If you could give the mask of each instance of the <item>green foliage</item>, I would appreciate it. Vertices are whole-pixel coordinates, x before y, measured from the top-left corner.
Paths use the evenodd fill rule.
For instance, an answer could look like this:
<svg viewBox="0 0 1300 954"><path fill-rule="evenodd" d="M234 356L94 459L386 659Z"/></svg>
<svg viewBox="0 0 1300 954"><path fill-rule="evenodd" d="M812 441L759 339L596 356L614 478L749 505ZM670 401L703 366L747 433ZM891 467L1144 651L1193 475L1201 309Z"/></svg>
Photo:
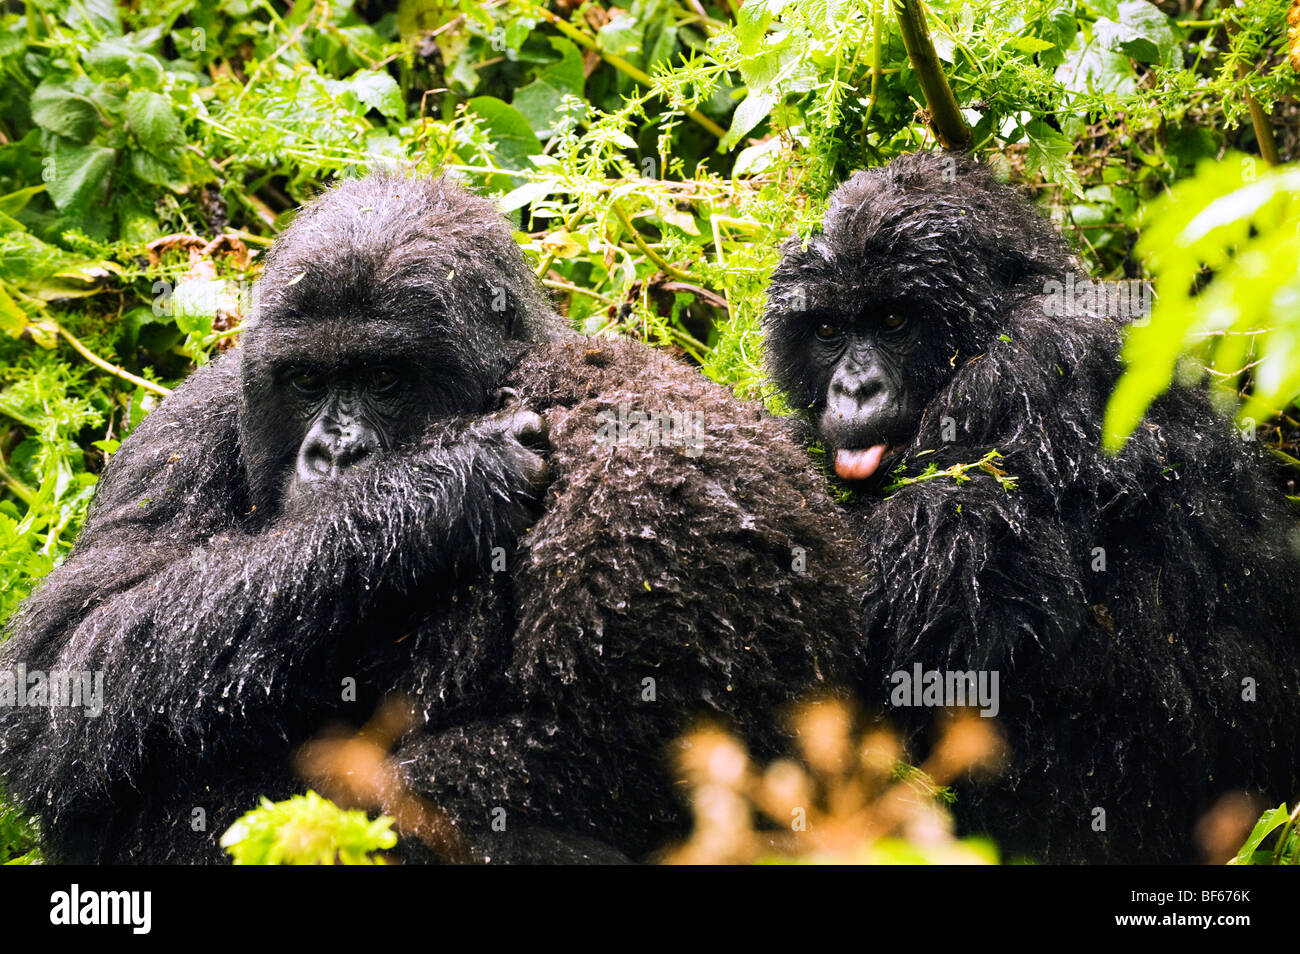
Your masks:
<svg viewBox="0 0 1300 954"><path fill-rule="evenodd" d="M5 803L0 791L0 865L19 865L42 864L43 860L38 844L38 830L35 820L17 808Z"/></svg>
<svg viewBox="0 0 1300 954"><path fill-rule="evenodd" d="M163 393L237 338L261 252L300 203L333 179L383 163L448 174L496 198L518 224L520 242L572 324L589 333L633 335L694 362L712 378L780 410L762 369L758 321L780 241L818 221L830 189L852 171L934 143L889 0L633 0L615 7L439 0L403 0L387 14L348 0L228 0L119 4L104 0L24 0L0 12L0 529L0 621L69 550L105 460ZM1135 334L1116 429L1132 422L1186 352L1212 362L1224 388L1253 382L1256 415L1295 396L1293 277L1282 274L1295 240L1279 223L1295 213L1293 171L1233 184L1234 158L1152 206L1167 189L1228 149L1259 152L1246 94L1266 113L1297 95L1297 76L1278 50L1289 0L1259 0L1243 6L1210 0L1181 24L1143 0L933 0L928 26L953 92L975 134L975 152L1026 183L1072 237L1096 276L1141 277L1131 238L1144 228L1162 296L1150 328ZM1176 243L1200 208L1241 213L1184 248Z"/></svg>
<svg viewBox="0 0 1300 954"><path fill-rule="evenodd" d="M1185 380L1210 374L1229 404L1251 383L1252 387L1241 414L1248 419L1269 418L1300 396L1300 260L1300 166L1291 165L1261 172L1254 157L1228 156L1221 161L1204 161L1192 179L1184 180L1151 205L1145 217L1146 228L1138 247L1156 280L1157 303L1147 324L1130 329L1124 353L1128 367L1109 404L1105 426L1108 446L1116 449L1137 425L1152 400L1170 385L1177 370Z"/></svg>
<svg viewBox="0 0 1300 954"><path fill-rule="evenodd" d="M263 797L259 807L242 816L221 836L221 844L231 855L235 865L364 865L385 863L374 853L395 847L397 835L390 829L394 819L382 816L372 821L361 811L344 811L312 790L284 801L274 803Z"/></svg>
<svg viewBox="0 0 1300 954"><path fill-rule="evenodd" d="M85 515L96 478L85 469L88 452L103 459L104 449L83 447L84 434L105 434L97 429L107 417L113 398L90 383L85 369L61 362L53 352L12 342L0 342L0 431L9 450L8 460L0 463L0 477L9 493L9 499L0 500L0 616L7 617L31 588L66 552Z"/></svg>
<svg viewBox="0 0 1300 954"><path fill-rule="evenodd" d="M1300 864L1300 805L1294 810L1290 810L1284 802L1276 808L1264 812L1238 853L1228 864L1232 865L1251 865ZM1276 831L1277 835L1267 849L1263 845Z"/></svg>
<svg viewBox="0 0 1300 954"><path fill-rule="evenodd" d="M1002 455L997 450L990 450L978 461L957 464L941 469L934 464L928 464L920 474L911 477L905 476L905 468L900 468L891 474L891 480L881 489L884 494L891 494L904 487L926 481L941 478L950 479L957 483L964 483L973 479L972 471L985 473L993 477L1002 489L1009 492L1017 489L1018 479L999 468L993 461L1001 459Z"/></svg>

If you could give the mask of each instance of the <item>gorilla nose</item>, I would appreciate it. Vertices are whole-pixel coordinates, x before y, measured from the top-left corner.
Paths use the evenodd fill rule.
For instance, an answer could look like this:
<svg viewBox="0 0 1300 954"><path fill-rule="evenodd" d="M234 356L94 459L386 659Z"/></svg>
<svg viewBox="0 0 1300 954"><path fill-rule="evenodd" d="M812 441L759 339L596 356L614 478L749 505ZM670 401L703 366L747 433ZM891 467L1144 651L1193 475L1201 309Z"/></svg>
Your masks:
<svg viewBox="0 0 1300 954"><path fill-rule="evenodd" d="M882 412L883 406L889 399L885 382L877 375L837 375L832 381L827 394L828 409L838 416L849 418L872 417Z"/></svg>
<svg viewBox="0 0 1300 954"><path fill-rule="evenodd" d="M347 468L358 463L371 455L375 449L373 443L361 435L343 434L328 438L316 438L305 443L300 453L297 468L297 476L300 481L310 481L334 477Z"/></svg>

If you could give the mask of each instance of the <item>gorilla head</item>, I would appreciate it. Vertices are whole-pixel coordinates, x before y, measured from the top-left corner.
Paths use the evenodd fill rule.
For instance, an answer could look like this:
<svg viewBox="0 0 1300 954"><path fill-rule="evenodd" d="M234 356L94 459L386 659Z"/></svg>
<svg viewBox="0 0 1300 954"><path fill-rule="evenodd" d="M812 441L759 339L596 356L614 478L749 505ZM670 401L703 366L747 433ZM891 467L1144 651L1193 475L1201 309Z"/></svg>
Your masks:
<svg viewBox="0 0 1300 954"><path fill-rule="evenodd" d="M981 166L949 156L917 154L853 176L832 194L823 229L804 246L795 238L788 241L771 283L765 323L770 371L795 408L808 412L834 458L836 472L846 480L865 480L880 470L880 464L915 434L922 411L959 365L983 350L1001 331L1008 298L1017 286L1039 273L1060 276L1070 255L1061 237L1019 197L998 185Z"/></svg>
<svg viewBox="0 0 1300 954"><path fill-rule="evenodd" d="M437 179L378 174L344 182L304 209L271 248L260 282L253 311L244 335L240 435L255 504L269 508L377 452L410 443L431 419L488 410L498 382L525 345L549 337L548 310L500 213L488 202Z"/></svg>

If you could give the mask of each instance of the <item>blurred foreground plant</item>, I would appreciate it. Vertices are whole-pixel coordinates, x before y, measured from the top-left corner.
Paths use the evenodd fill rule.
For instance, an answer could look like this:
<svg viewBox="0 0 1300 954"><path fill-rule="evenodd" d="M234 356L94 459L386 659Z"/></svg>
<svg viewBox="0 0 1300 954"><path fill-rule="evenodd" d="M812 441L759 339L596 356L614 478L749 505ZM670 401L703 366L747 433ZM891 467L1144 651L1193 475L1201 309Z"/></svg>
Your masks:
<svg viewBox="0 0 1300 954"><path fill-rule="evenodd" d="M695 825L689 839L664 853L666 863L691 864L729 863L998 864L997 847L983 838L956 839L943 787L969 769L995 764L1003 747L990 721L974 716L953 718L946 726L940 741L918 769L907 764L896 736L876 726L858 734L850 708L837 700L825 700L800 707L793 720L802 763L784 758L756 767L741 743L725 732L709 726L694 731L679 742L678 767L691 791Z"/></svg>
<svg viewBox="0 0 1300 954"><path fill-rule="evenodd" d="M294 756L295 771L312 785L322 788L333 802L312 791L275 804L264 798L260 808L242 817L223 835L221 843L240 864L334 864L363 864L386 863L382 857L371 857L371 853L396 847L397 831L426 843L439 857L452 862L468 860L467 849L454 828L438 810L407 791L388 756L393 745L412 724L411 704L399 697L387 700L360 731L333 729L303 746ZM364 809L391 811L369 821ZM335 802L355 809L346 811Z"/></svg>
<svg viewBox="0 0 1300 954"><path fill-rule="evenodd" d="M1104 428L1106 445L1117 450L1142 418L1151 402L1170 385L1176 375L1190 384L1208 373L1216 380L1218 396L1230 405L1249 387L1250 394L1240 412L1243 423L1271 417L1300 395L1300 246L1300 164L1258 172L1258 160L1248 156L1230 156L1221 161L1202 161L1194 178L1178 184L1145 211L1146 228L1138 247L1155 278L1157 301L1148 323L1130 329L1123 352L1127 367L1109 404Z"/></svg>
<svg viewBox="0 0 1300 954"><path fill-rule="evenodd" d="M236 865L384 864L383 858L374 856L375 852L392 848L396 842L396 835L391 829L393 819L384 815L372 821L361 811L345 811L311 790L304 795L297 795L276 804L263 797L260 807L244 815L222 835L221 844L232 856Z"/></svg>

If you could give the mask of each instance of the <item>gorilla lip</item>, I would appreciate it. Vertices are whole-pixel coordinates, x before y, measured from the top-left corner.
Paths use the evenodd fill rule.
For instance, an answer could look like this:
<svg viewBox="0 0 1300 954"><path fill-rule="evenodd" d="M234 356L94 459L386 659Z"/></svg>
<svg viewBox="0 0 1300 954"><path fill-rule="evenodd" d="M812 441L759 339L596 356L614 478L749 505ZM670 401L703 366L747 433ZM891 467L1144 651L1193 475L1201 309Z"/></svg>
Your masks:
<svg viewBox="0 0 1300 954"><path fill-rule="evenodd" d="M864 480L872 476L879 466L887 450L887 445L882 444L863 449L837 449L834 462L836 474L843 480Z"/></svg>

